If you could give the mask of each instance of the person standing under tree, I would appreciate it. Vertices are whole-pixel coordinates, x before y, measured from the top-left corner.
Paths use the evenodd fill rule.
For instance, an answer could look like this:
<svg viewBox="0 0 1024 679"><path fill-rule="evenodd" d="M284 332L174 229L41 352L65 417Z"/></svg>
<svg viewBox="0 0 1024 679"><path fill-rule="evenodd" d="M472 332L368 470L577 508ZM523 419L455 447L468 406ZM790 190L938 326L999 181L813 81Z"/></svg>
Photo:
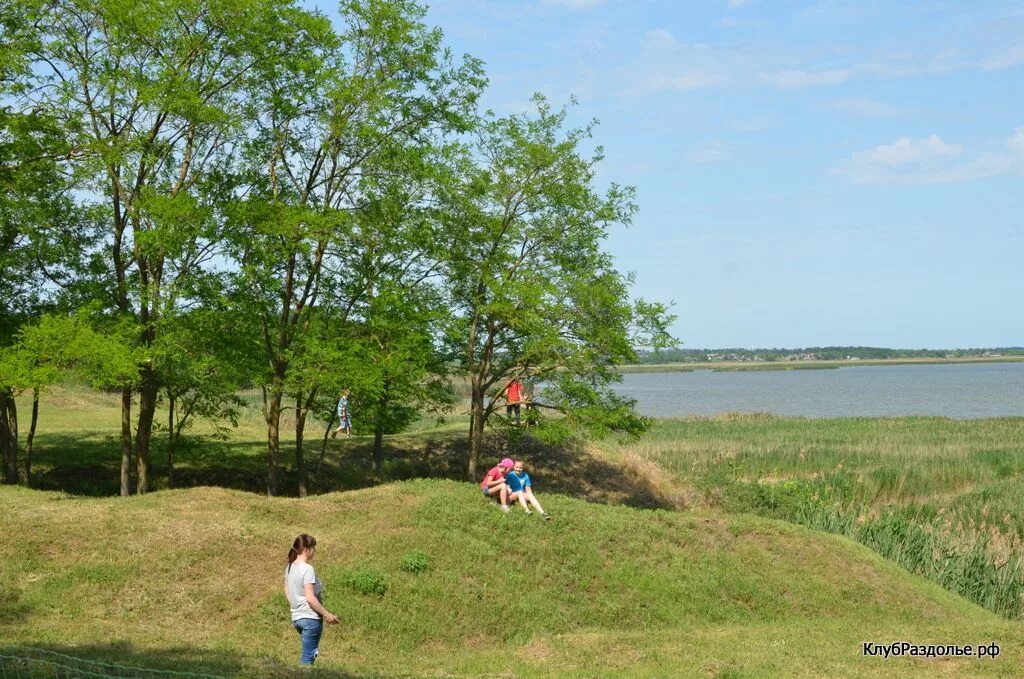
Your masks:
<svg viewBox="0 0 1024 679"><path fill-rule="evenodd" d="M515 422L517 426L520 425L520 416L523 390L522 385L518 379L512 379L507 386L505 390L505 395L507 403L506 408L507 416L510 420L514 411L515 414Z"/></svg>
<svg viewBox="0 0 1024 679"><path fill-rule="evenodd" d="M339 426L332 432L332 438L336 437L339 432L344 431L347 437L351 437L352 433L352 429L351 418L349 410L349 397L350 391L344 388L339 398L337 406L337 413L339 421Z"/></svg>

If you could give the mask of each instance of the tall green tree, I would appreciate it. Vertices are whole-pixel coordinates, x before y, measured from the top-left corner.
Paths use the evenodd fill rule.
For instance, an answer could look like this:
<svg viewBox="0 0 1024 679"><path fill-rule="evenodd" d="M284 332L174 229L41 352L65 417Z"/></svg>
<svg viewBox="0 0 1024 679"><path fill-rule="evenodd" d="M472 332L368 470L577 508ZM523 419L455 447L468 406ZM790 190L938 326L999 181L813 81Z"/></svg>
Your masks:
<svg viewBox="0 0 1024 679"><path fill-rule="evenodd" d="M566 109L553 110L542 97L536 96L536 113L486 119L481 125L467 157L455 169L458 180L451 183L444 199L449 208L450 243L447 263L454 320L447 332L448 343L471 384L471 418L467 474L475 480L487 421L501 402L496 397L512 379L527 378L549 385L545 397L577 427L632 432L642 431L645 421L634 413L629 402L615 397L609 386L619 378L615 366L633 360L636 346L669 344L667 311L662 305L630 300L630 278L618 272L603 242L612 226L628 226L636 209L633 189L613 184L603 192L596 189L595 170L602 157L600 147L588 157L584 151L594 126L566 128Z"/></svg>
<svg viewBox="0 0 1024 679"><path fill-rule="evenodd" d="M7 378L0 377L0 455L5 483L16 483L19 440L17 406L14 397L19 388L14 376L26 377L25 370L14 370L16 351L11 347L24 324L62 303L70 303L68 292L86 272L93 234L87 217L73 209L70 184L61 164L73 153L58 122L44 111L19 107L17 103L31 83L30 52L39 45L31 11L20 5L4 5L0 14L0 42L5 46L0 53L0 350L8 359Z"/></svg>
<svg viewBox="0 0 1024 679"><path fill-rule="evenodd" d="M359 357L351 369L351 387L360 408L361 429L373 433L373 466L378 478L382 478L383 435L399 432L425 413L442 414L451 406L454 399L449 379L450 363L442 345L436 341L450 316L444 294L443 262L444 252L443 223L438 220L435 202L438 182L445 179L442 161L451 148L442 144L427 154L404 154L402 171L383 174L365 182L366 206L358 213L362 233L373 235L349 261L349 270L357 280L365 282L362 296L350 313L348 348Z"/></svg>
<svg viewBox="0 0 1024 679"><path fill-rule="evenodd" d="M166 450L167 488L175 487L175 462L185 434L197 420L207 420L213 424L219 436L237 424L239 412L244 403L238 394L259 372L255 343L258 328L244 315L223 305L209 304L205 306L178 313L172 318L156 347L162 367L162 399L166 406Z"/></svg>
<svg viewBox="0 0 1024 679"><path fill-rule="evenodd" d="M413 286L406 284L378 290L370 302L367 320L358 339L367 345L368 360L362 367L367 376L364 381L368 386L361 395L368 411L363 419L373 428L373 469L378 478L383 478L383 435L400 432L425 414L442 415L450 409L455 400L450 380L450 365L436 341L440 324L448 318L440 296L436 291L421 285Z"/></svg>
<svg viewBox="0 0 1024 679"><path fill-rule="evenodd" d="M59 122L71 146L80 195L94 196L105 227L104 251L110 264L103 299L113 311L134 321L138 345L151 349L161 331L162 318L181 303L191 277L209 261L219 242L203 195L243 129L248 112L244 89L254 76L255 66L272 55L272 48L297 33L292 17L306 14L289 2L270 0L239 0L228 3L199 0L25 0L40 40L30 52L32 83L21 94L22 107L44 111ZM138 410L134 438L139 493L148 490L151 434L161 380L160 367L151 352L138 364ZM122 390L122 464L127 466L132 446L132 388ZM122 482L121 494L127 495L130 489Z"/></svg>
<svg viewBox="0 0 1024 679"><path fill-rule="evenodd" d="M445 129L463 129L482 82L479 64L473 60L457 63L441 45L441 32L424 25L425 8L409 0L348 0L341 5L343 28L337 36L326 29L306 31L307 41L283 45L276 57L265 62L254 98L261 112L245 155L247 167L239 193L245 195L228 210L233 254L240 264L236 282L236 299L261 321L266 370L264 412L267 425L267 492L273 496L280 492L280 420L285 396L293 397L301 412L315 400L315 385L289 377L299 352L313 351L306 337L318 315L344 327L353 308L365 294L367 285L350 264L375 242L374 233L356 217L366 205L365 180L379 173L400 172L404 164L395 160L408 153L419 154ZM296 420L303 426L303 411Z"/></svg>
<svg viewBox="0 0 1024 679"><path fill-rule="evenodd" d="M4 384L13 397L25 392L32 392L32 407L25 447L24 468L25 484L31 484L33 446L39 418L41 398L50 387L73 373L100 388L118 387L136 378L135 359L128 343L117 337L115 327L105 334L97 331L84 315L48 313L21 326L16 336L16 342L0 354L0 384ZM17 419L11 418L14 453L9 461L17 465Z"/></svg>

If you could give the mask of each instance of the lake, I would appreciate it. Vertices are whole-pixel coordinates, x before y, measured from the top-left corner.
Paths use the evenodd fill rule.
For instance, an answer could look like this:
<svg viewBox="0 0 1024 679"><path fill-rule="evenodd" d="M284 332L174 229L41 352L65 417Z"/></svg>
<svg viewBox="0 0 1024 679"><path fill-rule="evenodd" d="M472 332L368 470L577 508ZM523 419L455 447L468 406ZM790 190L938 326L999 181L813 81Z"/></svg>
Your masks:
<svg viewBox="0 0 1024 679"><path fill-rule="evenodd" d="M708 370L689 372L640 373L626 374L614 390L637 401L638 410L644 414L659 417L675 417L691 415L712 415L724 412L767 412L782 415L818 417L934 415L961 418L1024 416L1024 363L975 363L845 367L826 370L798 370L715 372Z"/></svg>

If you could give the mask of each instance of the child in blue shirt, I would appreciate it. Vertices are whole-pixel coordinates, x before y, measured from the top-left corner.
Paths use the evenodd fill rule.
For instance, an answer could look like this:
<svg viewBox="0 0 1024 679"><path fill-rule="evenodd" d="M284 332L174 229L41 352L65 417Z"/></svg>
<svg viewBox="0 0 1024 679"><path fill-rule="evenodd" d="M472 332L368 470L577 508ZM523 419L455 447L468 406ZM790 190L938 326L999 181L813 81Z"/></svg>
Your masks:
<svg viewBox="0 0 1024 679"><path fill-rule="evenodd" d="M351 437L352 433L352 427L351 418L349 410L349 396L350 392L348 389L344 389L338 401L337 408L337 413L339 421L339 426L332 432L332 438L336 437L338 433L344 431L347 437Z"/></svg>
<svg viewBox="0 0 1024 679"><path fill-rule="evenodd" d="M547 520L551 518L544 510L533 493L530 476L523 470L523 461L517 460L514 464L512 471L507 474L505 479L509 492L509 502L518 501L520 505L527 514L534 513L529 509L528 502L540 513L541 517Z"/></svg>

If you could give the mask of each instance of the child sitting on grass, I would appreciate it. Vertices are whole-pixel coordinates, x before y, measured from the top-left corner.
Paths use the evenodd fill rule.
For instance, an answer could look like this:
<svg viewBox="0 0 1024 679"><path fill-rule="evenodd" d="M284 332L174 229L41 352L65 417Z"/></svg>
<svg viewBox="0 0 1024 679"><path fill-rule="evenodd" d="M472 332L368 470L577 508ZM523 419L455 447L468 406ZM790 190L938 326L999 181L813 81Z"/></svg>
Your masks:
<svg viewBox="0 0 1024 679"><path fill-rule="evenodd" d="M508 473L505 479L509 492L509 501L518 501L520 505L527 514L533 514L529 508L528 503L536 509L545 520L550 520L550 515L546 513L533 493L530 476L524 471L522 461L514 461L512 472Z"/></svg>
<svg viewBox="0 0 1024 679"><path fill-rule="evenodd" d="M508 488L505 481L505 476L513 466L513 461L509 458L503 458L499 464L487 472L481 484L481 487L484 497L498 497L501 505L502 511L509 512L508 499Z"/></svg>

